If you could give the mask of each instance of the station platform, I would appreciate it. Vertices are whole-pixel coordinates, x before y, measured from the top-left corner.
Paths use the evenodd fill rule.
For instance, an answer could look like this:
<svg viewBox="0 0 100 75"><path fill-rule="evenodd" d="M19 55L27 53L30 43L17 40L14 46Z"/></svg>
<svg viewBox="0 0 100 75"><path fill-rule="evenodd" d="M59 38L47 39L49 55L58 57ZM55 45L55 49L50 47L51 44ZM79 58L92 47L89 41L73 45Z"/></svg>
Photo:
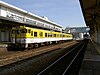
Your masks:
<svg viewBox="0 0 100 75"><path fill-rule="evenodd" d="M85 52L85 53L81 67L79 74L80 75L100 75L100 44L98 44L90 40L87 46L87 48Z"/></svg>

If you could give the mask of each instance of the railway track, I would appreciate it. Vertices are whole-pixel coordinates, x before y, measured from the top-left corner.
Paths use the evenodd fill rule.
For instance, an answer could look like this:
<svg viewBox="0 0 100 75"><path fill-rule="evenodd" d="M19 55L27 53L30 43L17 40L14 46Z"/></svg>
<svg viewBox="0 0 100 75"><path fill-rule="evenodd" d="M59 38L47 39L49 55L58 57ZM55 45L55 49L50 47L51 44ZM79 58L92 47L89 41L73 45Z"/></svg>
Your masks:
<svg viewBox="0 0 100 75"><path fill-rule="evenodd" d="M26 50L22 52L23 51L13 51L15 50L7 52L3 55L2 53L0 56L0 66L8 65L9 64L19 61L32 57L37 55L51 51L55 50L60 49L71 46L72 45L79 43L75 41L70 41L72 42L67 42L60 44L47 46L41 47L36 49ZM59 45L60 45L60 46L59 47Z"/></svg>
<svg viewBox="0 0 100 75"><path fill-rule="evenodd" d="M12 75L10 74L15 75L33 75L31 74L36 75L42 70L49 65L54 61L56 60L67 52L73 47L79 43L75 43L71 42L72 43L67 43L66 45L65 42L63 46L66 46L66 49L65 47L63 47L61 48L62 45L59 46L61 49L54 50L46 52L36 56L28 58L28 59L23 60L16 62L13 63L8 65L2 66L0 68L0 75ZM56 46L58 47L57 44ZM68 46L69 44L69 47L67 47ZM16 58L15 60L17 60Z"/></svg>
<svg viewBox="0 0 100 75"><path fill-rule="evenodd" d="M15 75L62 75L61 73L65 71L66 70L66 66L64 69L64 66L68 65L69 63L70 65L70 61L68 61L73 59L71 59L72 57L70 53L73 51L69 51L73 48L79 44L79 43L76 44L74 44L74 45L67 48L63 47L65 48L55 50L40 54L40 55L33 57L23 60L7 65L0 67L0 75L12 75L10 74ZM61 61L62 64L63 64L63 68L61 65L61 64L55 64L57 65L57 66L48 71L48 70L43 73L43 68L44 70L47 66L52 64L52 62L59 60L58 58L63 59L63 54L64 55L66 56L66 53L70 54L69 55L68 57L64 58L66 60L66 58L68 58L67 61L68 62L64 61L64 62ZM68 70L72 72L68 72L70 73L72 73L75 71L73 70L80 67L74 66L74 68L70 68L69 66ZM78 59L75 61L74 62L78 63L74 65L80 65L80 62L77 62L77 60L81 60L82 59ZM76 70L75 74L72 74L73 75L79 75L77 74L76 73L77 72ZM81 55L84 53L84 49L82 54L82 52L81 51ZM60 44L59 48L61 46ZM65 63L67 64L65 65L64 65ZM54 65L50 66L52 67ZM83 56L79 56L82 57L83 57ZM66 47L66 44L65 45ZM58 72L60 73L57 73Z"/></svg>
<svg viewBox="0 0 100 75"><path fill-rule="evenodd" d="M84 54L87 43L87 41L84 41L78 45L62 56L50 65L37 74L38 75L78 75L79 69L81 65L81 64Z"/></svg>

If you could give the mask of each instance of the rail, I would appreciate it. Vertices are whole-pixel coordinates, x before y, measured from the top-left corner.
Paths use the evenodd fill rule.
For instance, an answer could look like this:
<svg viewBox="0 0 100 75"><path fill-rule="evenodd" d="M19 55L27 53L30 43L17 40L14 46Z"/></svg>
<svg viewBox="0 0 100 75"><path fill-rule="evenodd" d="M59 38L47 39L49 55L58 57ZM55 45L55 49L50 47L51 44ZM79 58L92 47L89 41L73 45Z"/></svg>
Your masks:
<svg viewBox="0 0 100 75"><path fill-rule="evenodd" d="M87 43L87 41L84 41L78 45L65 54L57 60L43 70L36 75L78 75L79 69L81 65L81 64L84 54Z"/></svg>

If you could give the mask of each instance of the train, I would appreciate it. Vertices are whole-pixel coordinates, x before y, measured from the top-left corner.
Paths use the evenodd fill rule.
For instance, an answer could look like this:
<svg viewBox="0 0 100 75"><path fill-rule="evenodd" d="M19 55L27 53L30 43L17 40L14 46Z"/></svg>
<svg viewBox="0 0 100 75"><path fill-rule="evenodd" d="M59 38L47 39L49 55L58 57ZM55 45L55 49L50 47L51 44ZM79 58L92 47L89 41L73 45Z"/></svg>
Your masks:
<svg viewBox="0 0 100 75"><path fill-rule="evenodd" d="M9 47L14 48L26 48L30 49L31 48L38 47L42 44L48 45L54 43L60 42L61 41L72 40L73 37L72 34L60 32L49 30L42 29L29 27L25 26L16 26L18 27L13 27L11 31L11 44L10 42Z"/></svg>
<svg viewBox="0 0 100 75"><path fill-rule="evenodd" d="M83 36L85 41L87 38L89 40L90 39L90 35L88 34L84 34Z"/></svg>

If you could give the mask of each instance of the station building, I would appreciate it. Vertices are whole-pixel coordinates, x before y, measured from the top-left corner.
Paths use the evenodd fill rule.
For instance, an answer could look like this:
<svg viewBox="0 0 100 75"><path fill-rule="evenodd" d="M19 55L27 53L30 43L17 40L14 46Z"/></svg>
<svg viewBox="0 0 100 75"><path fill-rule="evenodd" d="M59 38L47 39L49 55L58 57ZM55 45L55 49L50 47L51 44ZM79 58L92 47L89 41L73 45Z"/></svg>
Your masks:
<svg viewBox="0 0 100 75"><path fill-rule="evenodd" d="M12 27L22 25L33 27L37 27L38 28L50 30L54 31L58 31L61 32L62 30L62 26L52 21L48 20L48 18L46 17L41 17L37 15L31 13L19 8L9 4L2 1L0 1L0 42L9 42L10 40L10 35Z"/></svg>

